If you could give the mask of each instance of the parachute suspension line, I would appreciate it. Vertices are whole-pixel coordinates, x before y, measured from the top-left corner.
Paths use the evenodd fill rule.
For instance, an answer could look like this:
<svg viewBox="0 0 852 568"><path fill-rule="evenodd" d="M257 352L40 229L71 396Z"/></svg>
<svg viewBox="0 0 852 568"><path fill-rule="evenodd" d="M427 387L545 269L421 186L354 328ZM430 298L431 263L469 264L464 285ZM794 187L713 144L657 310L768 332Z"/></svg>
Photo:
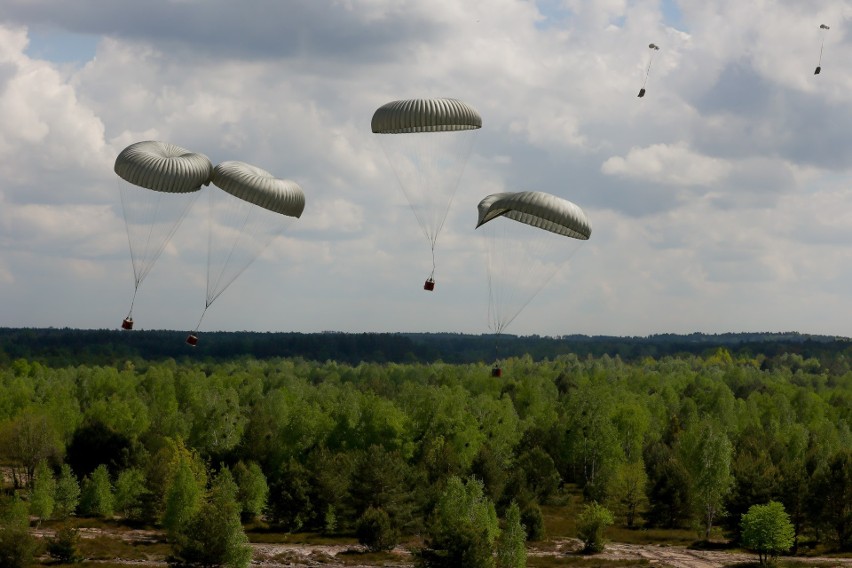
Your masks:
<svg viewBox="0 0 852 568"><path fill-rule="evenodd" d="M823 54L824 45L824 41L825 37L823 33L820 51L818 62L818 67L821 67L821 58Z"/></svg>
<svg viewBox="0 0 852 568"><path fill-rule="evenodd" d="M203 311L200 318L199 319L196 326L194 328L192 333L194 334L197 333L208 308L209 308L209 302Z"/></svg>
<svg viewBox="0 0 852 568"><path fill-rule="evenodd" d="M432 270L429 277L429 280L434 280L434 274L436 269L436 265L435 252L436 241L433 239L431 244L432 262Z"/></svg>
<svg viewBox="0 0 852 568"><path fill-rule="evenodd" d="M652 49L652 51L647 68L646 69L646 74L643 81L642 85L642 89L646 88L647 81L649 77L650 71L652 65L656 50Z"/></svg>

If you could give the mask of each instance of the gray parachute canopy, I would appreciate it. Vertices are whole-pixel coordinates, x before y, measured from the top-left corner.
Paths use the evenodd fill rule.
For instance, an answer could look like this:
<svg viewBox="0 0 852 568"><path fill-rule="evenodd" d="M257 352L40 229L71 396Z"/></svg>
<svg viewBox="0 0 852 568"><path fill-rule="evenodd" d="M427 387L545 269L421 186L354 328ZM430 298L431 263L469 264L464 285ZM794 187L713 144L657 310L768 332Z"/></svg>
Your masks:
<svg viewBox="0 0 852 568"><path fill-rule="evenodd" d="M432 99L416 99L392 101L382 106L375 111L371 123L372 132L379 134L394 134L424 132L460 131L478 129L482 127L482 119L476 110L468 104L453 98L434 98Z"/></svg>
<svg viewBox="0 0 852 568"><path fill-rule="evenodd" d="M199 190L201 186L209 184L213 165L205 155L191 152L179 146L159 141L143 141L132 144L120 152L115 161L114 172L129 183L148 189L168 193L187 193Z"/></svg>
<svg viewBox="0 0 852 568"><path fill-rule="evenodd" d="M574 203L544 192L518 192L516 193L500 193L489 195L479 203L477 228L500 216L564 236L587 241L591 234L591 225L582 209Z"/></svg>
<svg viewBox="0 0 852 568"><path fill-rule="evenodd" d="M212 180L215 185L233 196L266 209L286 216L300 218L305 206L305 197L302 189L296 182L276 178L267 171L255 166L239 161L226 161L217 165L213 171Z"/></svg>

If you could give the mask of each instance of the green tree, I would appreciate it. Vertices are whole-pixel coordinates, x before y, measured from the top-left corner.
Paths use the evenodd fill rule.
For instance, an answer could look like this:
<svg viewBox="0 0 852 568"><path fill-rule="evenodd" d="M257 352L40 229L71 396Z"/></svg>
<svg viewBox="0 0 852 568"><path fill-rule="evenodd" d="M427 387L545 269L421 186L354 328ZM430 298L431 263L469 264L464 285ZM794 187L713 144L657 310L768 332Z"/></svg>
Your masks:
<svg viewBox="0 0 852 568"><path fill-rule="evenodd" d="M180 460L165 494L165 506L161 521L170 540L174 540L180 535L180 530L188 525L196 515L202 504L203 498L203 486L198 482L189 460L184 458Z"/></svg>
<svg viewBox="0 0 852 568"><path fill-rule="evenodd" d="M80 497L80 487L76 477L68 464L62 464L59 477L56 484L55 497L55 506L54 511L59 519L65 519L75 511L79 503Z"/></svg>
<svg viewBox="0 0 852 568"><path fill-rule="evenodd" d="M773 563L779 554L786 552L793 546L795 533L793 525L782 504L773 500L765 505L754 505L741 517L741 537L743 546L758 553L760 564Z"/></svg>
<svg viewBox="0 0 852 568"><path fill-rule="evenodd" d="M496 559L496 568L526 568L526 532L521 522L520 509L516 502L512 502L506 512L505 525L498 540Z"/></svg>
<svg viewBox="0 0 852 568"><path fill-rule="evenodd" d="M30 565L33 561L37 545L35 538L29 533L29 522L27 504L15 496L1 496L0 501L0 566L7 568L23 568Z"/></svg>
<svg viewBox="0 0 852 568"><path fill-rule="evenodd" d="M466 483L456 476L448 478L446 487L437 502L428 529L427 548L421 551L420 557L424 564L431 568L445 568L463 566L467 568L494 568L494 545L499 532L499 526L494 504L485 496L482 482L472 477Z"/></svg>
<svg viewBox="0 0 852 568"><path fill-rule="evenodd" d="M269 495L269 488L266 477L258 464L252 461L246 464L240 460L234 468L233 472L238 488L238 499L241 506L241 513L246 520L254 520L260 517L266 508Z"/></svg>
<svg viewBox="0 0 852 568"><path fill-rule="evenodd" d="M251 562L251 549L246 535L240 521L240 506L237 499L238 489L231 472L224 467L214 479L205 500L190 522L178 529L169 561L171 565L177 566L211 568L217 567L244 568Z"/></svg>
<svg viewBox="0 0 852 568"><path fill-rule="evenodd" d="M706 420L687 429L681 440L680 457L689 473L690 491L692 506L703 532L704 539L709 540L715 520L724 513L724 502L732 486L731 463L733 451L730 441L722 428Z"/></svg>
<svg viewBox="0 0 852 568"><path fill-rule="evenodd" d="M596 502L592 502L585 506L578 519L577 526L578 536L583 542L584 546L583 551L587 553L596 553L604 551L605 541L605 530L614 523L614 518L611 512L606 508Z"/></svg>
<svg viewBox="0 0 852 568"><path fill-rule="evenodd" d="M644 463L640 457L637 461L620 463L611 479L607 492L609 496L608 500L617 514L624 519L628 528L634 528L639 512L648 502L646 492L648 479L645 470Z"/></svg>
<svg viewBox="0 0 852 568"><path fill-rule="evenodd" d="M115 491L114 495L115 509L119 512L127 519L140 519L143 515L144 511L143 503L151 495L145 485L145 472L138 468L129 468L122 470L118 475L115 484Z"/></svg>
<svg viewBox="0 0 852 568"><path fill-rule="evenodd" d="M53 513L55 505L56 481L50 468L45 460L41 460L36 467L34 474L32 488L30 496L30 514L39 518L39 522L46 519L50 518Z"/></svg>
<svg viewBox="0 0 852 568"><path fill-rule="evenodd" d="M84 478L81 491L80 503L79 507L82 514L86 516L98 516L108 518L112 516L114 512L114 499L108 471L106 465L101 464L92 472L91 477Z"/></svg>

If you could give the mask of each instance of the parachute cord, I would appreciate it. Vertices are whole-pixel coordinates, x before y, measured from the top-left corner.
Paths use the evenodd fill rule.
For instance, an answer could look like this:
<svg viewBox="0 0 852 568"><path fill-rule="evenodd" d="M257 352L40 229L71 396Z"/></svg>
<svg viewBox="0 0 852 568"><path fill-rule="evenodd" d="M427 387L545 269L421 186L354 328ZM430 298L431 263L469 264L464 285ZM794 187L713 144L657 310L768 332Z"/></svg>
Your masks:
<svg viewBox="0 0 852 568"><path fill-rule="evenodd" d="M821 66L821 58L823 53L824 43L824 34L822 40L821 44L820 53L818 62L818 66Z"/></svg>
<svg viewBox="0 0 852 568"><path fill-rule="evenodd" d="M197 333L200 326L208 308L210 304L208 303L201 315L201 316L198 321L198 322L193 331L193 334Z"/></svg>
<svg viewBox="0 0 852 568"><path fill-rule="evenodd" d="M131 318L132 316L132 312L137 294L139 286L139 282L137 281L132 298L129 311L128 312L127 318Z"/></svg>
<svg viewBox="0 0 852 568"><path fill-rule="evenodd" d="M646 70L646 73L642 86L643 90L646 86L654 56L654 53L652 53Z"/></svg>
<svg viewBox="0 0 852 568"><path fill-rule="evenodd" d="M432 264L432 270L429 277L429 280L434 280L434 275L436 268L435 249L436 241L434 238L431 242Z"/></svg>

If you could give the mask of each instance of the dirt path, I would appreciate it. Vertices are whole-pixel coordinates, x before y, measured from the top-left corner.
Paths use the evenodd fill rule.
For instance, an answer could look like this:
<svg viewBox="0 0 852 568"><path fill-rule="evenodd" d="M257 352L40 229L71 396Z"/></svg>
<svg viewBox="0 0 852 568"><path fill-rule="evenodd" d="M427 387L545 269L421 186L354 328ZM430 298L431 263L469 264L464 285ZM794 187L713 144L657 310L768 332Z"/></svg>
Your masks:
<svg viewBox="0 0 852 568"><path fill-rule="evenodd" d="M337 557L342 554L359 550L357 545L271 544L252 543L252 566L267 568L374 568L379 565L385 568L410 568L414 566L410 551L401 547L395 548L390 559L386 558L382 564L359 564L358 554L347 554L346 560ZM737 564L757 561L756 555L737 552L689 549L681 546L642 545L617 543L609 543L603 552L593 558L616 560L645 560L652 565L669 568L723 568ZM81 538L90 538L99 535L136 543L153 542L161 537L160 531L143 531L129 530L117 531L89 528L80 530ZM558 556L577 553L581 546L580 541L575 539L561 539L547 544L545 549L533 546L528 549L529 556ZM852 558L796 558L800 562L823 568L852 568ZM116 558L108 562L147 567L164 566L166 562L155 560L124 560ZM53 531L48 529L35 532L40 538L53 537Z"/></svg>

